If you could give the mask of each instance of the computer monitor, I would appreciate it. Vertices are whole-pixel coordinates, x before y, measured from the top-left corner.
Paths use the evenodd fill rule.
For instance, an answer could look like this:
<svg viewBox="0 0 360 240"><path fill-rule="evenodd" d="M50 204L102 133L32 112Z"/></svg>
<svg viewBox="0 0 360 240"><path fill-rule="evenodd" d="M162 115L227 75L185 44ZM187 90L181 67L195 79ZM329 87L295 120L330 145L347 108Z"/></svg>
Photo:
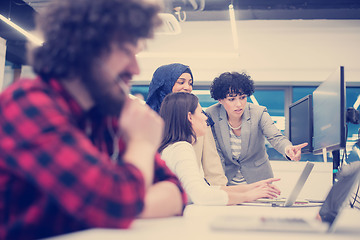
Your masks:
<svg viewBox="0 0 360 240"><path fill-rule="evenodd" d="M312 149L313 127L313 110L312 95L307 95L289 106L289 140L295 145L297 145L306 142L309 144L306 147L302 148L302 153L312 153L313 147Z"/></svg>
<svg viewBox="0 0 360 240"><path fill-rule="evenodd" d="M339 150L346 147L346 106L345 99L346 89L344 77L344 67L340 66L337 70L330 75L324 82L320 84L318 88L313 91L313 120L314 124L313 129L314 133L313 140L313 154L321 154L324 150L329 151Z"/></svg>

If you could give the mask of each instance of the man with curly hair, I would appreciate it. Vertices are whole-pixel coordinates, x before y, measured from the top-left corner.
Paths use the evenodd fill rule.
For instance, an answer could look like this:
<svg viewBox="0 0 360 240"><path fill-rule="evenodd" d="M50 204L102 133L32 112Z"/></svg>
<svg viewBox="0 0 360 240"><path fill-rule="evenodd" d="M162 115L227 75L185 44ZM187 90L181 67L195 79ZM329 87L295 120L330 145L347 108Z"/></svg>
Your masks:
<svg viewBox="0 0 360 240"><path fill-rule="evenodd" d="M226 177L228 178L228 185L234 185L244 183L251 183L274 177L266 151L265 144L265 137L276 150L288 158L295 161L299 161L301 157L301 148L307 145L306 143L294 146L281 132L275 125L265 107L256 105L252 103L247 103L247 97L250 97L254 92L254 83L250 76L245 73L231 72L224 72L214 79L210 87L211 98L220 101L206 110L215 123L212 127L212 129L218 152L222 162Z"/></svg>
<svg viewBox="0 0 360 240"><path fill-rule="evenodd" d="M178 180L160 158L157 152L162 136L163 122L159 116L146 105L128 98L131 77L140 72L135 56L139 50L142 40L152 37L154 29L159 24L158 7L139 0L60 0L51 3L48 9L37 18L37 25L43 36L44 44L31 50L28 58L38 76L34 80L24 79L11 84L0 96L0 239L37 239L90 228L128 228L136 217L147 218L180 215L187 201L186 196Z"/></svg>

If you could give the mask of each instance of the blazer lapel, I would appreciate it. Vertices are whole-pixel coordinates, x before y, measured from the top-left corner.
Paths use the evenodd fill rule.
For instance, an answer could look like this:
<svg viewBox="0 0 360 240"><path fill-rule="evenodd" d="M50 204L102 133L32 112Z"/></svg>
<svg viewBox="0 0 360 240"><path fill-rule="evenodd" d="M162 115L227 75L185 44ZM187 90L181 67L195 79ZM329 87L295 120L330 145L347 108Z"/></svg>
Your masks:
<svg viewBox="0 0 360 240"><path fill-rule="evenodd" d="M243 156L246 156L249 149L249 145L251 132L251 120L250 113L249 104L248 102L245 108L244 107L244 112L242 118L241 137L241 152L239 158L239 159L243 159Z"/></svg>
<svg viewBox="0 0 360 240"><path fill-rule="evenodd" d="M230 143L230 137L228 124L226 111L224 107L221 105L219 116L219 125L220 131L222 134L223 132L221 140L222 138L223 149L225 149L228 160L229 159L233 162L237 164L238 164L238 162L233 160L232 157L232 155Z"/></svg>

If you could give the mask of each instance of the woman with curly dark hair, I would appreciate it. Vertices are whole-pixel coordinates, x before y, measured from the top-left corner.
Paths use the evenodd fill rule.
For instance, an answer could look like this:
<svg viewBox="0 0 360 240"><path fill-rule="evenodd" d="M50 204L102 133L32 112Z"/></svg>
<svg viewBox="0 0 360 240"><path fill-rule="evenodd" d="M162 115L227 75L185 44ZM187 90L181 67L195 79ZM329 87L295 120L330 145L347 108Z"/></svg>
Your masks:
<svg viewBox="0 0 360 240"><path fill-rule="evenodd" d="M247 97L250 97L254 92L254 83L250 76L244 73L232 72L225 72L214 79L210 87L211 97L220 102L208 108L206 112L210 115L215 123L212 128L219 155L221 159L229 185L244 183L252 183L261 180L273 177L273 174L266 150L265 145L265 138L269 141L272 146L279 152L288 158L295 161L299 161L301 157L301 148L308 144L305 143L295 146L285 137L275 125L265 107L256 105L252 103L247 103Z"/></svg>

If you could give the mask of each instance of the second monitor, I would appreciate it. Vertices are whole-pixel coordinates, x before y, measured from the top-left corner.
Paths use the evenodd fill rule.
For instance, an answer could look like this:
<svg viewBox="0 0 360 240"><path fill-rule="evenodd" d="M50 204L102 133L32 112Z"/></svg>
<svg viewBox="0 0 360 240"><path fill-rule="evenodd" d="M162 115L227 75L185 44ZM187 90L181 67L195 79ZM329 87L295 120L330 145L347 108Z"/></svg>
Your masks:
<svg viewBox="0 0 360 240"><path fill-rule="evenodd" d="M313 127L313 110L312 95L308 95L303 98L297 101L289 106L289 140L295 145L301 144L307 141L308 145L302 149L302 153L312 153L313 147L312 149Z"/></svg>

